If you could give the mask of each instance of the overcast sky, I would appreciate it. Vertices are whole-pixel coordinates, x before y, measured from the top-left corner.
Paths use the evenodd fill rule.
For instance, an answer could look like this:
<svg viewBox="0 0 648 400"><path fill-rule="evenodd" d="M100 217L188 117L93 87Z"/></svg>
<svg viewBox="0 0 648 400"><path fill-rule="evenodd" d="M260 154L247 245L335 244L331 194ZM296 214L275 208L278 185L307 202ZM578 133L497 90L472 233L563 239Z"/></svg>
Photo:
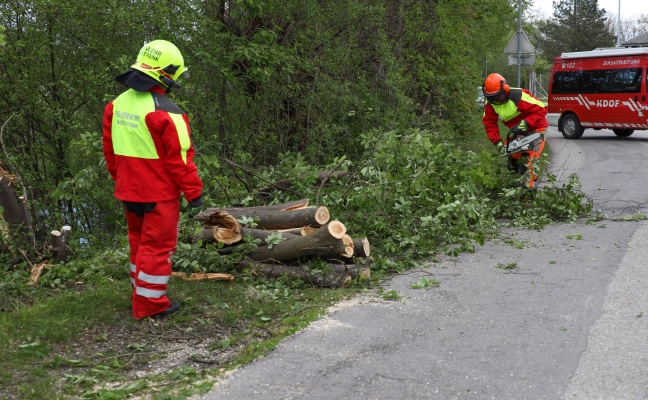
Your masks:
<svg viewBox="0 0 648 400"><path fill-rule="evenodd" d="M633 18L643 14L648 14L648 0L602 0L598 0L599 9L604 9L608 12L612 13L615 17L618 13L619 7L619 1L620 1L622 19L625 18ZM553 16L553 0L534 0L534 5L532 9L541 11L547 17Z"/></svg>

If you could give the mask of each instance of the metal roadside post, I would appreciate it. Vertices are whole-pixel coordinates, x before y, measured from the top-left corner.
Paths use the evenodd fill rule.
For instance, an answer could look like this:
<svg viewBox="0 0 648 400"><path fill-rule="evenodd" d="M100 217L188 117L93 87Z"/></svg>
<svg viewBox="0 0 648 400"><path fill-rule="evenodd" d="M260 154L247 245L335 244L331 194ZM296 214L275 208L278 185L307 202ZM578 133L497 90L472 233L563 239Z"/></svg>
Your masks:
<svg viewBox="0 0 648 400"><path fill-rule="evenodd" d="M535 59L535 50L528 38L522 29L521 25L522 17L522 7L521 0L518 0L518 29L504 50L504 54L511 54L515 56L508 56L508 65L517 65L517 86L520 87L520 66L533 66Z"/></svg>

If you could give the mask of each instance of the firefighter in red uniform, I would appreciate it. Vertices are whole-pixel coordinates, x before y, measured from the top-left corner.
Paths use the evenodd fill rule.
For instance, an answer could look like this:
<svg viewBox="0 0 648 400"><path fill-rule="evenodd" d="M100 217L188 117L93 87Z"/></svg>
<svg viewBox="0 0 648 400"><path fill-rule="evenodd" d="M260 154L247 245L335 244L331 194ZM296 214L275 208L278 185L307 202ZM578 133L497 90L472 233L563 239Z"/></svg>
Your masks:
<svg viewBox="0 0 648 400"><path fill-rule="evenodd" d="M166 316L179 310L179 304L169 300L166 294L167 286L171 273L171 257L176 248L180 210L180 198L183 193L192 208L202 206L202 183L193 160L194 150L190 140L190 128L187 114L165 95L172 89L181 85L176 80L187 71L182 55L176 46L165 40L156 40L144 45L138 55L136 62L124 73L116 77L116 81L130 88L105 106L103 121L103 147L108 170L115 183L115 197L123 202L127 221L130 250L130 276L133 289L132 298L132 312L135 320L150 316Z"/></svg>
<svg viewBox="0 0 648 400"><path fill-rule="evenodd" d="M547 106L525 89L511 88L500 74L492 73L485 79L482 89L487 102L484 108L484 114L482 119L488 138L497 146L500 153L505 154L508 138L501 139L498 123L499 118L515 135L526 135L536 132L540 133L541 137L530 144L529 150L519 153L512 154L509 158L509 168L521 174L526 170L530 171L527 187L533 188L537 177L532 168L533 161L539 159L545 144L544 133L548 125L546 118ZM519 159L526 157L526 167L523 160Z"/></svg>

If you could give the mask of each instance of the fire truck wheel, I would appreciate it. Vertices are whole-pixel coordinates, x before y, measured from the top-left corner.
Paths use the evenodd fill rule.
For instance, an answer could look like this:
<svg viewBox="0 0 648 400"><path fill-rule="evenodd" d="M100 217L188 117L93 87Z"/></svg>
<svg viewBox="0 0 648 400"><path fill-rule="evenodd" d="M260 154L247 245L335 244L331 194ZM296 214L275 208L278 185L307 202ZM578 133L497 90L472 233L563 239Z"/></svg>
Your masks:
<svg viewBox="0 0 648 400"><path fill-rule="evenodd" d="M613 129L614 134L619 137L628 137L632 135L634 131L633 129Z"/></svg>
<svg viewBox="0 0 648 400"><path fill-rule="evenodd" d="M581 125L578 117L574 114L566 114L562 119L561 124L561 128L560 130L563 136L567 139L579 139L583 135L584 129Z"/></svg>

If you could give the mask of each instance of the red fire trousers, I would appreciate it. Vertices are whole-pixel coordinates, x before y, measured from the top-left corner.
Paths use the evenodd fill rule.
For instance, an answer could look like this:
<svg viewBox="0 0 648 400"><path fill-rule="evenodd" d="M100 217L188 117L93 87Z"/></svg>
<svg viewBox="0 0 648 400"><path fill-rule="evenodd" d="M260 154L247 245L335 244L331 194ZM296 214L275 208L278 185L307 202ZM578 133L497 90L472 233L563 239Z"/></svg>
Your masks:
<svg viewBox="0 0 648 400"><path fill-rule="evenodd" d="M545 128L541 128L534 131L543 134L543 139L538 143L533 146L530 150L519 153L513 154L511 157L511 164L516 165L520 162L520 158L526 157L526 164L524 170L528 171L528 176L527 187L533 188L537 179L537 176L533 170L533 166L532 164L534 161L539 159L543 151L545 143L544 136Z"/></svg>
<svg viewBox="0 0 648 400"><path fill-rule="evenodd" d="M130 248L130 276L133 289L132 297L132 312L135 319L139 319L159 313L167 309L172 304L166 295L167 286L171 273L171 256L176 251L180 205L179 199L165 202L151 203L125 203L125 210Z"/></svg>

